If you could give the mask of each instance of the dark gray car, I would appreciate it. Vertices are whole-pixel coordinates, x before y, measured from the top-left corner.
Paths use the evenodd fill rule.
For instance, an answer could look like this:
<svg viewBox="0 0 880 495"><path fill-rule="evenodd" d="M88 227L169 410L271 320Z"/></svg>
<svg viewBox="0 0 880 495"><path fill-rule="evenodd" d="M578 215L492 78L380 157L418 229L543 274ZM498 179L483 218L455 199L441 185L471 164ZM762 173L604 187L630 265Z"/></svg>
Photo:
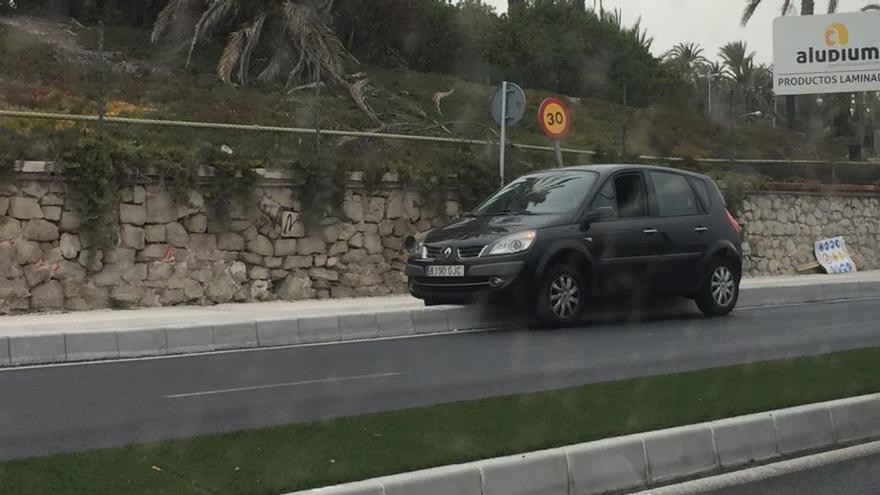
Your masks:
<svg viewBox="0 0 880 495"><path fill-rule="evenodd" d="M707 176L673 169L633 165L603 165L571 167L534 173L516 179L459 220L430 232L422 243L411 240L411 255L407 265L411 293L429 304L462 303L484 299L532 306L541 321L552 326L575 323L592 299L601 296L640 293L670 293L691 296L706 315L726 315L736 306L741 272L740 226L727 210L717 185Z"/></svg>

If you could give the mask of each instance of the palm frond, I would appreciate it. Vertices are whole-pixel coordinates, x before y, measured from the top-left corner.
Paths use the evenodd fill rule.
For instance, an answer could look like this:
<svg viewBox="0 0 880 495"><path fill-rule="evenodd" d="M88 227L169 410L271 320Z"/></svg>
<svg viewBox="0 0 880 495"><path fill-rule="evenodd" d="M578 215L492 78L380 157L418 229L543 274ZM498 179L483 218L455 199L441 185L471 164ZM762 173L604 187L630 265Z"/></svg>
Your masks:
<svg viewBox="0 0 880 495"><path fill-rule="evenodd" d="M251 58L258 44L268 15L263 11L257 18L246 30L246 42L241 56L239 70L239 79L242 84L247 84L249 74Z"/></svg>
<svg viewBox="0 0 880 495"><path fill-rule="evenodd" d="M875 10L880 11L880 4L869 4L862 8L861 11L866 12L866 11Z"/></svg>
<svg viewBox="0 0 880 495"><path fill-rule="evenodd" d="M228 84L232 84L231 76L234 69L238 63L243 52L247 34L246 35L247 26L234 32L230 35L229 40L219 61L218 66L218 75L222 81Z"/></svg>
<svg viewBox="0 0 880 495"><path fill-rule="evenodd" d="M789 14L792 8L792 0L784 0L781 10L781 16L785 16Z"/></svg>
<svg viewBox="0 0 880 495"><path fill-rule="evenodd" d="M269 62L266 67L262 70L258 76L258 80L266 82L277 79L291 62L292 57L288 46L280 36L272 45L272 55Z"/></svg>
<svg viewBox="0 0 880 495"><path fill-rule="evenodd" d="M191 62L192 56L199 39L203 37L205 32L211 30L226 16L238 8L238 0L209 0L208 7L196 23L195 28L190 44L185 65L188 68Z"/></svg>
<svg viewBox="0 0 880 495"><path fill-rule="evenodd" d="M154 44L158 42L161 37L170 27L178 12L187 6L190 0L170 0L166 6L159 13L151 31L150 41Z"/></svg>
<svg viewBox="0 0 880 495"><path fill-rule="evenodd" d="M740 23L743 27L747 25L750 20L753 16L757 8L761 3L762 0L747 0L747 3L742 15Z"/></svg>

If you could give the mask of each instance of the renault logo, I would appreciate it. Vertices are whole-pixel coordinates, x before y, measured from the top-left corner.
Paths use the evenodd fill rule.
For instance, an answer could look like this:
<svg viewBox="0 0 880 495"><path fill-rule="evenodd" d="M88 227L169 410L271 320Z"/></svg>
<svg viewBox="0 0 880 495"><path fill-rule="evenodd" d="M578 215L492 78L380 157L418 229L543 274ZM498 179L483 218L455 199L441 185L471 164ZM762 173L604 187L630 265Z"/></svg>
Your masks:
<svg viewBox="0 0 880 495"><path fill-rule="evenodd" d="M450 259L452 256L452 248L450 247L446 247L443 251L444 258L446 259Z"/></svg>

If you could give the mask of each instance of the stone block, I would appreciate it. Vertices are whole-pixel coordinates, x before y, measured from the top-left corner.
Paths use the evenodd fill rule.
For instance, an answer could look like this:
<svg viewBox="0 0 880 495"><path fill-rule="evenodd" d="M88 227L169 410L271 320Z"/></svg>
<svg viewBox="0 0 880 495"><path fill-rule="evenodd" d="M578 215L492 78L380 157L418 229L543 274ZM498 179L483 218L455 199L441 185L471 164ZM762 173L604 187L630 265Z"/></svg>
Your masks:
<svg viewBox="0 0 880 495"><path fill-rule="evenodd" d="M145 228L145 241L148 243L162 243L166 242L166 229L165 225L147 225Z"/></svg>
<svg viewBox="0 0 880 495"><path fill-rule="evenodd" d="M125 248L142 249L145 247L145 232L143 228L133 226L127 224L123 224L120 231L120 236L121 246Z"/></svg>
<svg viewBox="0 0 880 495"><path fill-rule="evenodd" d="M633 437L619 437L564 448L572 483L573 493L586 494L615 492L645 487L648 482L648 476L644 446L641 439Z"/></svg>
<svg viewBox="0 0 880 495"><path fill-rule="evenodd" d="M334 342L341 340L339 321L338 316L322 316L318 317L301 317L299 320L299 326L301 338L303 343Z"/></svg>
<svg viewBox="0 0 880 495"><path fill-rule="evenodd" d="M240 234L229 232L218 235L218 246L220 250L240 251L244 250L245 246L244 238Z"/></svg>
<svg viewBox="0 0 880 495"><path fill-rule="evenodd" d="M58 227L54 224L45 220L39 219L28 220L24 228L24 237L32 241L49 242L59 240L60 235Z"/></svg>
<svg viewBox="0 0 880 495"><path fill-rule="evenodd" d="M239 323L214 324L212 328L214 345L216 349L228 349L251 348L258 346L257 327L254 322L243 322Z"/></svg>
<svg viewBox="0 0 880 495"><path fill-rule="evenodd" d="M168 345L165 331L162 329L151 329L147 330L133 330L116 332L119 355L120 358L163 355L168 353Z"/></svg>
<svg viewBox="0 0 880 495"><path fill-rule="evenodd" d="M176 247L187 247L190 242L190 235L184 227L184 226L176 222L171 222L164 225L165 229L165 237L167 242ZM207 243L210 244L213 237L213 235L207 235L209 236L200 238L203 240L207 239ZM200 250L203 246L195 242L194 245L198 245ZM208 246L208 250L212 249L216 249L216 246L212 247Z"/></svg>
<svg viewBox="0 0 880 495"><path fill-rule="evenodd" d="M212 329L212 325L194 325L196 326L176 327L169 327L165 329L168 347L168 353L172 354L210 351L214 349L214 345Z"/></svg>
<svg viewBox="0 0 880 495"><path fill-rule="evenodd" d="M11 217L21 220L41 219L44 218L43 211L37 199L26 197L13 197L11 199L7 214Z"/></svg>
<svg viewBox="0 0 880 495"><path fill-rule="evenodd" d="M55 222L61 220L62 211L61 207L57 206L42 206L43 213L43 217L47 220Z"/></svg>
<svg viewBox="0 0 880 495"><path fill-rule="evenodd" d="M354 314L350 315L338 315L338 323L342 341L353 340L362 340L376 338L379 336L378 320L375 314Z"/></svg>
<svg viewBox="0 0 880 495"><path fill-rule="evenodd" d="M120 223L141 226L146 223L146 211L143 205L136 205L125 203L120 204L119 218ZM63 220L63 215L62 216L62 222Z"/></svg>
<svg viewBox="0 0 880 495"><path fill-rule="evenodd" d="M274 242L274 256L281 257L296 254L297 252L297 243L296 239L279 239Z"/></svg>
<svg viewBox="0 0 880 495"><path fill-rule="evenodd" d="M117 338L115 332L89 332L87 333L81 333L65 334L66 356L66 361L83 361L118 358L119 354L117 344Z"/></svg>
<svg viewBox="0 0 880 495"><path fill-rule="evenodd" d="M247 250L261 256L274 256L274 248L271 241L266 236L258 235L247 243Z"/></svg>
<svg viewBox="0 0 880 495"><path fill-rule="evenodd" d="M25 265L31 263L35 263L42 258L42 251L39 243L21 239L15 242L16 260L19 265Z"/></svg>
<svg viewBox="0 0 880 495"><path fill-rule="evenodd" d="M378 197L372 197L367 200L364 209L363 221L369 223L375 224L382 220L385 214L385 206L386 202L384 198Z"/></svg>
<svg viewBox="0 0 880 495"><path fill-rule="evenodd" d="M313 266L314 258L313 256L287 256L284 261L283 268L287 269L308 268Z"/></svg>
<svg viewBox="0 0 880 495"><path fill-rule="evenodd" d="M66 259L74 259L78 256L81 249L81 244L78 236L64 232L60 237L59 246L62 256Z"/></svg>
<svg viewBox="0 0 880 495"><path fill-rule="evenodd" d="M191 233L205 233L207 230L207 215L199 213L189 217L184 220L184 224L187 230Z"/></svg>
<svg viewBox="0 0 880 495"><path fill-rule="evenodd" d="M323 238L311 237L306 237L298 240L297 249L298 254L303 255L322 254L326 253L327 246Z"/></svg>
<svg viewBox="0 0 880 495"><path fill-rule="evenodd" d="M701 425L676 428L650 433L644 436L645 445L652 482L661 482L708 472L716 468L712 431L709 426Z"/></svg>
<svg viewBox="0 0 880 495"><path fill-rule="evenodd" d="M61 219L59 227L63 232L78 232L81 226L81 219L78 212L65 210L62 213ZM2 240L1 236L0 240Z"/></svg>
<svg viewBox="0 0 880 495"><path fill-rule="evenodd" d="M7 214L10 202L9 198L4 196L0 196L0 216L4 216ZM2 358L0 358L0 363L2 363Z"/></svg>
<svg viewBox="0 0 880 495"><path fill-rule="evenodd" d="M830 446L834 443L833 431L830 411L827 405L807 405L788 409L773 413L779 452L784 455L792 454Z"/></svg>
<svg viewBox="0 0 880 495"><path fill-rule="evenodd" d="M751 463L764 461L778 456L773 418L769 413L757 414L715 421L712 426L715 440L717 457L721 468L731 468Z"/></svg>
<svg viewBox="0 0 880 495"><path fill-rule="evenodd" d="M388 312L380 312L376 313L376 318L378 333L378 337L386 337L410 335L414 334L414 325L412 315L410 311L392 311Z"/></svg>
<svg viewBox="0 0 880 495"><path fill-rule="evenodd" d="M478 468L472 465L461 465L447 466L409 473L405 473L387 477L382 479L382 484L384 488L384 495L408 495L412 494L425 495L483 495L481 474Z"/></svg>
<svg viewBox="0 0 880 495"><path fill-rule="evenodd" d="M353 196L346 199L343 203L343 211L346 217L351 221L355 223L360 223L364 221L364 209L363 198L360 196Z"/></svg>
<svg viewBox="0 0 880 495"><path fill-rule="evenodd" d="M835 436L838 442L855 442L869 439L880 438L880 393L867 396L857 397L834 402L830 406L834 426Z"/></svg>
<svg viewBox="0 0 880 495"><path fill-rule="evenodd" d="M425 309L411 310L411 314L413 322L414 332L416 334L436 333L449 331L448 314L447 309L440 307L430 307Z"/></svg>
<svg viewBox="0 0 880 495"><path fill-rule="evenodd" d="M123 266L126 266L134 264L136 251L132 248L119 247L110 250L104 253L103 260L104 264L111 264Z"/></svg>
<svg viewBox="0 0 880 495"><path fill-rule="evenodd" d="M299 344L303 342L300 333L299 320L292 318L282 318L278 319L256 320L256 327L258 336L259 346L264 347L291 345Z"/></svg>
<svg viewBox="0 0 880 495"><path fill-rule="evenodd" d="M479 462L479 469L482 475L482 495L522 495L531 494L554 495L568 495L569 483L568 467L565 456L560 450L537 452L489 460Z"/></svg>
<svg viewBox="0 0 880 495"><path fill-rule="evenodd" d="M5 241L10 241L16 239L21 233L21 225L19 221L10 217L0 216L0 242Z"/></svg>
<svg viewBox="0 0 880 495"><path fill-rule="evenodd" d="M64 308L64 296L62 286L58 281L51 280L32 289L31 294L31 307L40 310L60 310Z"/></svg>
<svg viewBox="0 0 880 495"><path fill-rule="evenodd" d="M57 362L63 362L66 358L66 353L64 339L64 335L60 334L52 335L40 335L8 336L8 342L9 346L10 362L12 366L16 366L32 364L41 364Z"/></svg>
<svg viewBox="0 0 880 495"><path fill-rule="evenodd" d="M367 250L368 254L379 254L383 252L383 246L380 237L377 235L372 234L364 236L364 248Z"/></svg>
<svg viewBox="0 0 880 495"><path fill-rule="evenodd" d="M166 224L170 222L175 222L178 218L178 209L171 194L165 191L161 191L150 197L146 198L146 219L147 223L156 224Z"/></svg>

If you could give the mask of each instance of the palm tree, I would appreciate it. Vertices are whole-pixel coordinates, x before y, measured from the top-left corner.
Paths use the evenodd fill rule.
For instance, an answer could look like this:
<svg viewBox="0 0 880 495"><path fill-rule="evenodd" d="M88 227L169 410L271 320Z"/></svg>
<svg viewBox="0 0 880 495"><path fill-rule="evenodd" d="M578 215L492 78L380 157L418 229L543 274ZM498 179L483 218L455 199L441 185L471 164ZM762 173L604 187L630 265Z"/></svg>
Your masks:
<svg viewBox="0 0 880 495"><path fill-rule="evenodd" d="M700 70L708 61L703 55L704 50L701 46L695 43L678 43L670 50L662 56L663 62L670 66L680 74L685 81L694 81Z"/></svg>
<svg viewBox="0 0 880 495"><path fill-rule="evenodd" d="M607 11L600 7L599 14L599 19L603 22L613 25L621 32L633 38L638 42L640 46L646 50L650 50L654 39L650 37L646 29L642 29L641 24L642 20L640 16L633 25L629 27L624 27L623 20L622 10L617 8Z"/></svg>
<svg viewBox="0 0 880 495"><path fill-rule="evenodd" d="M247 84L254 65L253 57L258 51L267 53L268 60L261 68L257 79L268 81L284 77L288 83L307 81L312 82L319 78L334 83L344 83L344 66L351 56L330 27L333 0L169 0L154 24L151 40L154 44L164 37L176 36L186 40L186 67L191 64L193 54L199 42L218 32L228 32L228 42L218 65L218 74L224 82ZM176 32L174 27L184 26Z"/></svg>
<svg viewBox="0 0 880 495"><path fill-rule="evenodd" d="M724 64L734 80L742 85L746 82L747 74L751 71L756 51L749 51L747 43L742 41L730 42L721 47L719 55L722 59Z"/></svg>
<svg viewBox="0 0 880 495"><path fill-rule="evenodd" d="M746 0L746 5L741 20L742 27L746 25L752 17L754 13L762 2L762 0ZM815 0L801 0L801 4L800 15L810 15L814 14L815 8ZM791 12L793 4L792 0L783 0L781 15L787 15ZM838 0L829 0L827 13L835 13L838 5Z"/></svg>

